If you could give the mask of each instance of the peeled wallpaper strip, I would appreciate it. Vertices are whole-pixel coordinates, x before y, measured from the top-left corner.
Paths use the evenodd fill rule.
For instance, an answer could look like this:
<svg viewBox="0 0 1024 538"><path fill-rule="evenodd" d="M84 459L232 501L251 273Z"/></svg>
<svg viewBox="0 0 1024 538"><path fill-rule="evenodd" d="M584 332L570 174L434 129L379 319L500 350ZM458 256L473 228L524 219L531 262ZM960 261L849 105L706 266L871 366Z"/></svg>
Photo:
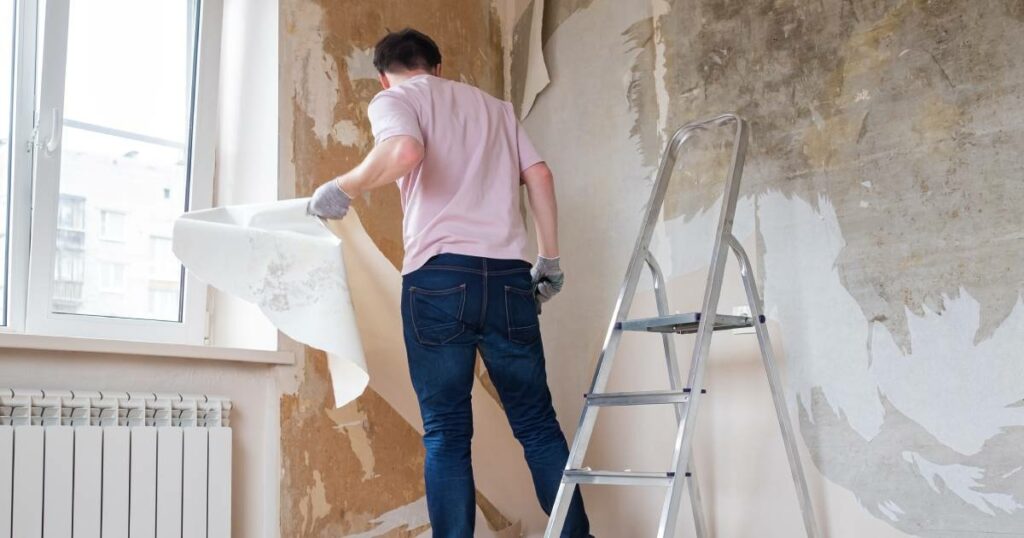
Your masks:
<svg viewBox="0 0 1024 538"><path fill-rule="evenodd" d="M550 83L549 73L543 53L542 32L543 26L544 0L533 0L533 7L530 11L531 19L528 23L528 55L525 74L513 73L513 76L520 75L525 77L523 94L520 106L520 120L525 119L532 109L537 97Z"/></svg>
<svg viewBox="0 0 1024 538"><path fill-rule="evenodd" d="M233 206L190 212L177 219L174 225L172 250L193 275L220 290L257 305L276 327L293 339L328 352L336 406L342 406L358 397L368 384L367 367L350 297L340 241L315 218L305 214L305 198L264 204Z"/></svg>
<svg viewBox="0 0 1024 538"><path fill-rule="evenodd" d="M417 402L409 377L400 316L401 276L366 233L353 209L345 219L323 226L317 218L305 215L306 198L262 204L224 207L187 213L174 222L173 252L197 278L225 292L258 305L271 322L292 339L327 352L336 406L343 406L358 397L369 384L420 434L423 430ZM528 470L499 403L476 381L472 393L474 421L474 471L477 487L502 513L514 521L529 515L540 516Z"/></svg>

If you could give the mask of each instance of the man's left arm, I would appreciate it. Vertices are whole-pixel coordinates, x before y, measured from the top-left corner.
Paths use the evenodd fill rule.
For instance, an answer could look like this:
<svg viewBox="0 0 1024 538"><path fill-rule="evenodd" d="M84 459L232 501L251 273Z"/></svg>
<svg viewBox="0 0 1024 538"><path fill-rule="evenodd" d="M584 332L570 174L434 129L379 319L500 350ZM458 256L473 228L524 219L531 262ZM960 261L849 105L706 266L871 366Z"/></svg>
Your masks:
<svg viewBox="0 0 1024 538"><path fill-rule="evenodd" d="M394 182L411 171L424 157L424 147L415 137L404 135L391 137L376 145L362 162L351 171L336 178L335 181L343 192L354 198L366 192Z"/></svg>
<svg viewBox="0 0 1024 538"><path fill-rule="evenodd" d="M417 112L411 102L401 95L386 91L378 94L370 102L367 112L375 142L375 146L361 163L350 171L321 186L315 191L306 211L324 218L340 219L347 213L351 200L363 193L395 181L410 172L424 158L424 140L420 127Z"/></svg>
<svg viewBox="0 0 1024 538"><path fill-rule="evenodd" d="M340 219L347 213L351 200L369 191L393 182L410 172L423 159L424 147L414 136L398 135L389 138L376 145L362 162L350 171L318 187L313 194L308 206L309 213L325 218Z"/></svg>

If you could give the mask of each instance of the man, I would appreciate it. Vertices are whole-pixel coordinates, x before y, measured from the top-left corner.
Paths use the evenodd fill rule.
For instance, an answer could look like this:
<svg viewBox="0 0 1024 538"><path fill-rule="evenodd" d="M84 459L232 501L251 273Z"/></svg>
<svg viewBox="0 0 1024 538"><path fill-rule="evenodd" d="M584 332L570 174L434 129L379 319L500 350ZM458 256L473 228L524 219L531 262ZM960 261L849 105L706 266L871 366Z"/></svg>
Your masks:
<svg viewBox="0 0 1024 538"><path fill-rule="evenodd" d="M536 152L516 118L511 105L468 85L440 78L441 54L433 40L418 31L408 29L385 36L376 46L374 60L383 90L374 97L367 110L376 144L364 161L351 171L320 186L309 201L308 212L326 218L343 218L352 200L370 190L398 181L404 213L403 230L404 244L402 314L410 372L424 424L426 494L433 535L439 538L472 538L475 518L475 493L470 454L472 423L470 395L477 349L481 353L515 435L522 445L540 504L547 513L552 507L569 451L556 418L548 388L538 320L539 305L559 292L565 279L559 267L555 195L551 171ZM519 184L526 186L539 246L538 262L532 267L523 258L527 240L525 226L519 211ZM577 489L563 536L587 537L590 527Z"/></svg>

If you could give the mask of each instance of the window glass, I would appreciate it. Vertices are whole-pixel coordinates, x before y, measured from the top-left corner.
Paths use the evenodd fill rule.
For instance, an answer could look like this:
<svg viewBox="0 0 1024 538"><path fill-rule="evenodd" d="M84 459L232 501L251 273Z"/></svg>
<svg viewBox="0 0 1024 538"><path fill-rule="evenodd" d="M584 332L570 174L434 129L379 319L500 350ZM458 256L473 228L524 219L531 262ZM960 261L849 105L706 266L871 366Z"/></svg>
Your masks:
<svg viewBox="0 0 1024 538"><path fill-rule="evenodd" d="M183 270L169 249L173 220L185 210L189 183L189 155L196 23L195 0L73 0L70 5L62 139L56 263L57 275L51 306L54 312L180 321Z"/></svg>
<svg viewBox="0 0 1024 538"><path fill-rule="evenodd" d="M124 265L119 263L105 262L101 264L101 287L103 291L117 293L123 291L124 285Z"/></svg>
<svg viewBox="0 0 1024 538"><path fill-rule="evenodd" d="M111 211L100 211L100 237L105 240L112 241L124 241L124 228L125 214L121 212Z"/></svg>

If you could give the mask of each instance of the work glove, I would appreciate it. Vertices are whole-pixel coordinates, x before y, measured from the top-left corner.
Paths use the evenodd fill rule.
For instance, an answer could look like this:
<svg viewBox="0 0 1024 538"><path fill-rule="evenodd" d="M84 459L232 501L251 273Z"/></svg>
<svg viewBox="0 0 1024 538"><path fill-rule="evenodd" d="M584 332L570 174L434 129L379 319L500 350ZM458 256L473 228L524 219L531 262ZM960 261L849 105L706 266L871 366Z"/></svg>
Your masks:
<svg viewBox="0 0 1024 538"><path fill-rule="evenodd" d="M547 258L538 256L537 261L531 270L531 274L537 306L538 314L540 314L541 308L541 304L549 300L561 291L565 280L564 275L560 268L559 263L560 258Z"/></svg>
<svg viewBox="0 0 1024 538"><path fill-rule="evenodd" d="M328 219L341 219L346 215L349 209L352 199L345 193L341 189L336 181L332 179L318 187L314 192L307 204L306 209L306 214Z"/></svg>

